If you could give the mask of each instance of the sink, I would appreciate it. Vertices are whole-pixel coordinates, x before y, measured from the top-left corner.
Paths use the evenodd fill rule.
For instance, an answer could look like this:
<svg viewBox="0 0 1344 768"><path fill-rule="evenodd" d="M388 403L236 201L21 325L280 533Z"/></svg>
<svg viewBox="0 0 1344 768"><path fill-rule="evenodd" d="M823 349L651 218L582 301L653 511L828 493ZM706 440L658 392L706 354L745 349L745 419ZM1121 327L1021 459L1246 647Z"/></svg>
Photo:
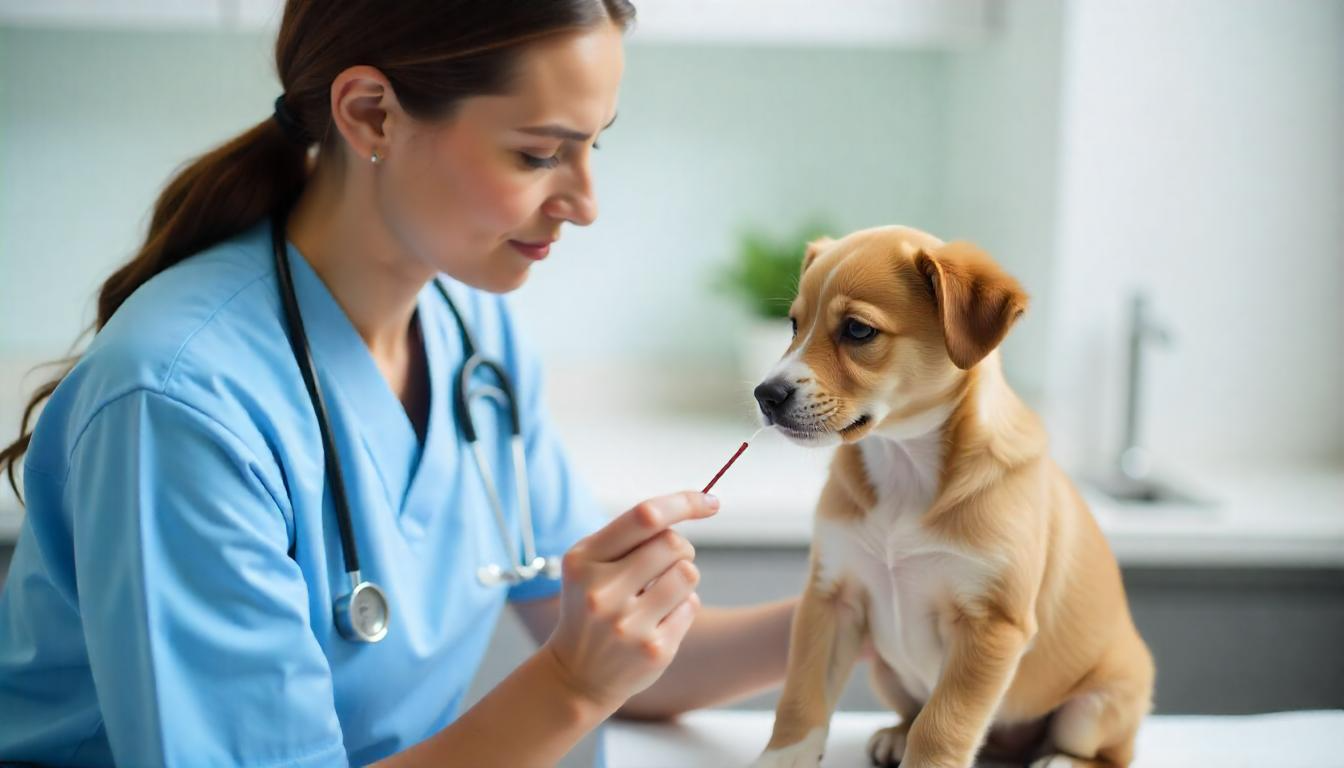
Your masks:
<svg viewBox="0 0 1344 768"><path fill-rule="evenodd" d="M1129 513L1148 512L1157 515L1188 513L1205 513L1217 508L1217 501L1190 488L1188 484L1163 478L1160 471L1155 471L1153 457L1140 439L1140 401L1143 353L1146 344L1153 341L1168 344L1171 336L1167 329L1153 320L1146 296L1141 292L1132 296L1129 332L1129 349L1123 438L1112 466L1102 474L1092 476L1087 483L1097 501Z"/></svg>
<svg viewBox="0 0 1344 768"><path fill-rule="evenodd" d="M1215 508L1216 501L1180 484L1157 478L1133 478L1118 473L1099 478L1094 478L1088 484L1093 489L1108 500L1130 508L1136 507L1145 508L1155 507L1196 509L1205 510Z"/></svg>

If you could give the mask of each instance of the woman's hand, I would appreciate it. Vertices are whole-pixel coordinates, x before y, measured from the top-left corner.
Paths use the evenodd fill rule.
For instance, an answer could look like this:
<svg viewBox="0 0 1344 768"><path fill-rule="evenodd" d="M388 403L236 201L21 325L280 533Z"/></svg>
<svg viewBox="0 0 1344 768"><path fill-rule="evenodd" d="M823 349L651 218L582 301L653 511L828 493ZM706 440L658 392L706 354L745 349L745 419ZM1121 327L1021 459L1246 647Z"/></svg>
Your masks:
<svg viewBox="0 0 1344 768"><path fill-rule="evenodd" d="M684 520L706 518L717 512L718 498L694 492L685 492L644 501L576 544L563 558L563 583L559 624L542 649L551 655L564 682L584 698L611 712L620 707L627 699L651 685L669 665L693 620L700 601L694 591L699 579L692 545L669 527Z"/></svg>

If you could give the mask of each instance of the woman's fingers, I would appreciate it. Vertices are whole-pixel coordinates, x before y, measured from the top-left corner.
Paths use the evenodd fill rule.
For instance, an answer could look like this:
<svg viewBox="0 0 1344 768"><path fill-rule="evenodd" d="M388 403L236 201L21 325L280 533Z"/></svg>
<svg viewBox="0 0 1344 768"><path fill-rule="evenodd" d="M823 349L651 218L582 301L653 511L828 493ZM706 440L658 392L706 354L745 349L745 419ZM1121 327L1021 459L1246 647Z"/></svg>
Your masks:
<svg viewBox="0 0 1344 768"><path fill-rule="evenodd" d="M546 643L596 701L620 702L650 685L667 667L694 619L700 601L694 592L700 574L693 564L694 550L684 538L668 528L680 521L707 517L717 511L717 500L699 493L687 492L645 501L570 549L562 561L564 584L562 592L560 623Z"/></svg>
<svg viewBox="0 0 1344 768"><path fill-rule="evenodd" d="M698 519L710 516L718 510L718 498L690 491L645 500L621 515L585 540L584 547L587 556L595 561L608 562L620 560L645 541L657 535L672 525L690 519Z"/></svg>
<svg viewBox="0 0 1344 768"><path fill-rule="evenodd" d="M698 593L693 592L670 613L663 619L658 628L669 635L682 635L692 622L701 604Z"/></svg>
<svg viewBox="0 0 1344 768"><path fill-rule="evenodd" d="M695 554L694 547L681 535L671 530L666 530L641 544L621 561L622 571L614 586L615 590L629 596L636 596L678 561L693 561Z"/></svg>
<svg viewBox="0 0 1344 768"><path fill-rule="evenodd" d="M604 563L597 566L599 574L588 590L588 603L593 615L611 617L618 623L651 628L670 609L675 606L675 601L651 621L635 618L646 603L640 602L656 584L665 581L676 583L675 566L685 566L698 582L699 574L690 561L694 558L694 548L682 537L672 530L667 530L645 542L617 563Z"/></svg>
<svg viewBox="0 0 1344 768"><path fill-rule="evenodd" d="M699 570L687 560L678 560L656 579L644 593L635 599L636 605L623 621L622 631L643 634L651 634L692 595L699 581Z"/></svg>
<svg viewBox="0 0 1344 768"><path fill-rule="evenodd" d="M674 655L684 637L695 619L700 603L698 595L692 592L688 597L668 614L657 628L661 644L669 654Z"/></svg>

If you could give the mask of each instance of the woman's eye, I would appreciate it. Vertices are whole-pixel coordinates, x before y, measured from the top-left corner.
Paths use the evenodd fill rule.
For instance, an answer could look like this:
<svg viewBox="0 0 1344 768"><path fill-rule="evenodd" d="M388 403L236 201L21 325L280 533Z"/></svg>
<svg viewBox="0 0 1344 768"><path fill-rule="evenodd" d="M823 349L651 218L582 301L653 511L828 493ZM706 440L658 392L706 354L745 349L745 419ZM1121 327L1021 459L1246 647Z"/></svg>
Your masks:
<svg viewBox="0 0 1344 768"><path fill-rule="evenodd" d="M844 331L844 336L848 339L856 341L866 341L872 338L876 333L876 329L866 324L854 319L846 320Z"/></svg>
<svg viewBox="0 0 1344 768"><path fill-rule="evenodd" d="M796 337L797 333L797 320L791 317L789 318L791 325L792 335Z"/></svg>
<svg viewBox="0 0 1344 768"><path fill-rule="evenodd" d="M556 167L559 163L560 159L558 154L545 157L536 156L526 152L519 152L526 165L535 169L548 169Z"/></svg>

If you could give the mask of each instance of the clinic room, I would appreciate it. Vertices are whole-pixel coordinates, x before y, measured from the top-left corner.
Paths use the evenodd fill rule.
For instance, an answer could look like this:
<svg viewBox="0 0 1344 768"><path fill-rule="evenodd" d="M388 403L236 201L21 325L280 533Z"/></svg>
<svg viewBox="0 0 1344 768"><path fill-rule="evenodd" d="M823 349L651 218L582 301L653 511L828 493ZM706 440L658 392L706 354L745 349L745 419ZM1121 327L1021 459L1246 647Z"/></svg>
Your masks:
<svg viewBox="0 0 1344 768"><path fill-rule="evenodd" d="M1344 768L1344 0L0 0L0 765L389 766L1076 768Z"/></svg>

